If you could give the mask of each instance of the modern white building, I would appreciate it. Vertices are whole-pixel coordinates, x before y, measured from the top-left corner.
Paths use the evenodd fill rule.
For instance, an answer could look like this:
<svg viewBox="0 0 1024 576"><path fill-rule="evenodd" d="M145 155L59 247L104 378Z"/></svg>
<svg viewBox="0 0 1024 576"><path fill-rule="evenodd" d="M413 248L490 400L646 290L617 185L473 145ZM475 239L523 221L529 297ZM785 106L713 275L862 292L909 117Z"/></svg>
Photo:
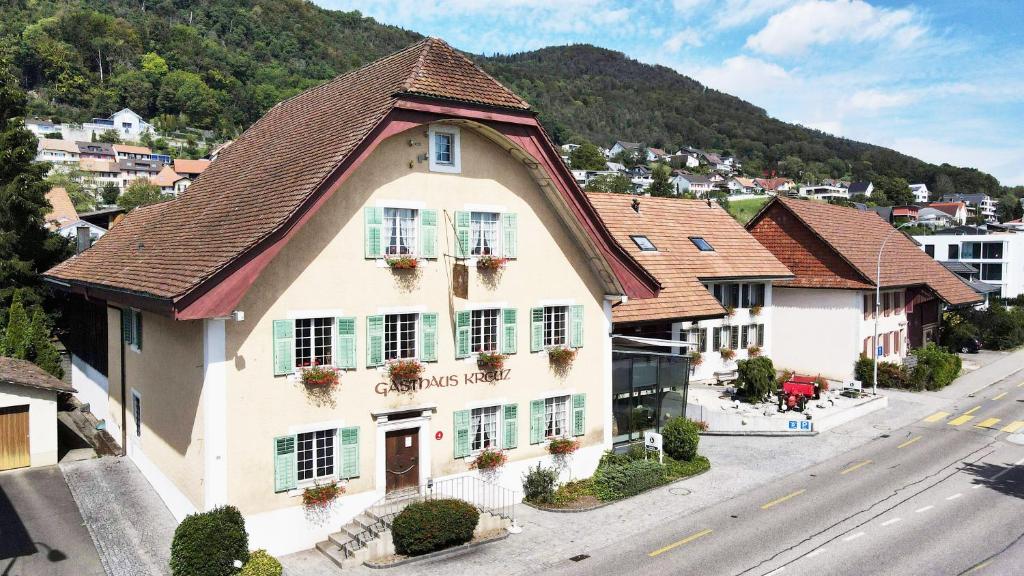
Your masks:
<svg viewBox="0 0 1024 576"><path fill-rule="evenodd" d="M978 269L981 281L1001 287L998 296L1005 298L1014 298L1024 293L1024 234L1009 232L993 232L986 234L972 234L962 235L941 232L935 235L919 236L914 237L926 254L941 262L955 261L968 263Z"/></svg>
<svg viewBox="0 0 1024 576"><path fill-rule="evenodd" d="M52 163L54 169L65 169L78 163L80 155L79 148L75 142L66 140L43 138L39 138L37 155L35 159L36 162L48 162Z"/></svg>
<svg viewBox="0 0 1024 576"><path fill-rule="evenodd" d="M123 141L138 141L146 132L155 133L154 127L132 110L126 108L112 114L109 118L93 118L92 121L81 124L65 123L56 123L45 120L31 119L26 121L26 127L40 139L49 134L60 133L64 140L75 141L75 140L90 141L109 131L115 131Z"/></svg>
<svg viewBox="0 0 1024 576"><path fill-rule="evenodd" d="M802 197L807 197L821 200L825 200L838 198L845 199L849 199L850 195L848 189L839 186L831 185L818 185L816 186L801 186L799 189L799 195Z"/></svg>
<svg viewBox="0 0 1024 576"><path fill-rule="evenodd" d="M916 184L910 184L910 189L914 196L915 203L920 204L927 204L930 199L930 193L926 184L920 183Z"/></svg>

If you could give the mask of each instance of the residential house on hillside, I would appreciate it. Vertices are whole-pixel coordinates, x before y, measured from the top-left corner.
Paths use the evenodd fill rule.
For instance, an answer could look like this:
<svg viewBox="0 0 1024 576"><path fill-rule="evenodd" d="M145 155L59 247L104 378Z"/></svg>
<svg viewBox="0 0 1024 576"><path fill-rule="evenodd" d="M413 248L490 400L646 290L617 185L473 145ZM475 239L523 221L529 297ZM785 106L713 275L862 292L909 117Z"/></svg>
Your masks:
<svg viewBox="0 0 1024 576"><path fill-rule="evenodd" d="M165 165L158 174L149 178L150 182L159 187L164 194L170 194L176 196L182 193L192 183L192 179L188 176L177 174L170 165Z"/></svg>
<svg viewBox="0 0 1024 576"><path fill-rule="evenodd" d="M925 253L943 263L956 262L967 264L977 269L980 281L996 286L999 290L996 296L1004 298L1014 298L1024 293L1024 234L1013 232L994 232L974 227L965 227L961 229L950 229L934 235L914 237Z"/></svg>
<svg viewBox="0 0 1024 576"><path fill-rule="evenodd" d="M614 303L657 295L659 282L615 241L561 159L527 104L441 40L431 38L279 103L251 127L179 198L133 210L96 245L45 273L52 285L106 303L108 428L122 437L133 460L177 517L230 503L244 514L251 547L281 554L313 546L336 558L343 551L325 538L375 502L429 485L439 491L459 477L489 497L511 498L528 466L552 461L546 446L554 438L573 438L582 444L570 462L573 477L589 476L613 441L610 330ZM346 489L326 519L307 519L301 502L304 488L336 481ZM502 449L509 459L495 485L479 483L470 463L484 449ZM318 388L307 372L315 365L339 371L341 386ZM507 355L498 367L482 353Z"/></svg>
<svg viewBox="0 0 1024 576"><path fill-rule="evenodd" d="M153 157L152 151L149 147L121 144L113 144L112 148L115 154L117 160L151 160Z"/></svg>
<svg viewBox="0 0 1024 576"><path fill-rule="evenodd" d="M955 226L958 224L951 215L943 211L926 206L918 209L916 221L917 225L927 226L933 229L941 229L951 226Z"/></svg>
<svg viewBox="0 0 1024 576"><path fill-rule="evenodd" d="M36 118L26 119L25 124L27 129L31 130L39 139L51 134L60 134L63 139L71 141L92 141L110 130L116 132L122 140L137 141L146 133L155 133L154 128L139 115L128 108L119 111L106 118L94 118L90 121L82 124L68 123L56 123L49 120Z"/></svg>
<svg viewBox="0 0 1024 576"><path fill-rule="evenodd" d="M659 148L652 147L648 149L650 156L654 156L652 161L657 161L666 160L670 155L664 150Z"/></svg>
<svg viewBox="0 0 1024 576"><path fill-rule="evenodd" d="M910 350L936 340L943 306L974 305L982 300L968 285L926 255L914 242L872 212L817 202L776 197L748 222L747 229L795 275L794 279L775 283L773 290L773 339L778 344L772 352L777 367L843 380L851 380L855 362L860 354L878 354L879 359L900 363ZM884 242L881 264L881 302L875 301L877 256ZM878 342L873 341L877 321Z"/></svg>
<svg viewBox="0 0 1024 576"><path fill-rule="evenodd" d="M110 182L120 188L122 187L121 170L116 160L108 159L82 158L79 164L79 168L87 175L87 183L96 188L102 187Z"/></svg>
<svg viewBox="0 0 1024 576"><path fill-rule="evenodd" d="M615 335L675 340L682 354L691 355L691 381L714 382L735 377L736 361L757 354L773 355L772 326L774 315L772 304L773 282L793 278L789 270L716 203L674 198L650 198L636 199L616 194L590 193L589 198L620 245L631 253L663 286L657 298L631 299L612 308ZM664 401L661 408L643 400L651 391L635 389L620 373L636 363L629 357L615 359L615 406L616 442L628 442L642 436L643 430L657 427L672 416L683 414L678 407L667 412ZM735 358L725 359L720 351L726 349L735 353ZM642 411L643 418L635 419L637 409Z"/></svg>
<svg viewBox="0 0 1024 576"><path fill-rule="evenodd" d="M55 169L66 169L74 166L79 162L80 154L78 146L73 142L64 140L41 138L38 141L37 155L35 159L36 162L51 162Z"/></svg>
<svg viewBox="0 0 1024 576"><path fill-rule="evenodd" d="M122 188L127 188L133 180L140 178L144 178L148 179L157 175L164 167L162 163L152 160L143 160L127 159L118 161L117 165Z"/></svg>
<svg viewBox="0 0 1024 576"><path fill-rule="evenodd" d="M956 193L942 196L939 201L941 203L957 203L961 202L965 204L969 213L976 216L980 216L985 222L996 222L996 202L989 196L983 193L969 194Z"/></svg>
<svg viewBox="0 0 1024 576"><path fill-rule="evenodd" d="M45 225L54 232L77 243L80 234L84 233L88 235L88 242L77 247L87 248L106 233L105 229L84 220L79 215L73 203L66 190L62 187L55 187L46 193L46 198L52 208L44 216Z"/></svg>
<svg viewBox="0 0 1024 576"><path fill-rule="evenodd" d="M960 200L955 202L933 202L928 205L928 208L940 211L948 215L956 224L963 225L967 223L968 213L967 207L965 203Z"/></svg>
<svg viewBox="0 0 1024 576"><path fill-rule="evenodd" d="M849 199L849 189L834 185L821 184L814 186L801 186L799 189L799 196L812 198L820 200Z"/></svg>
<svg viewBox="0 0 1024 576"><path fill-rule="evenodd" d="M646 148L644 144L635 142L630 142L616 141L608 151L608 158L613 158L623 152L635 153L642 149L645 149L645 162L654 162L657 158L650 148Z"/></svg>
<svg viewBox="0 0 1024 576"><path fill-rule="evenodd" d="M916 184L910 184L910 189L914 197L914 202L920 205L923 205L928 203L930 199L930 192L928 189L926 184L920 183Z"/></svg>
<svg viewBox="0 0 1024 576"><path fill-rule="evenodd" d="M776 177L772 178L759 178L755 179L755 184L766 192L775 195L781 194L784 195L797 194L798 192L794 182L787 178Z"/></svg>
<svg viewBox="0 0 1024 576"><path fill-rule="evenodd" d="M679 166L687 168L694 168L700 165L699 156L697 152L687 149L683 149L672 155L669 159L673 166Z"/></svg>
<svg viewBox="0 0 1024 576"><path fill-rule="evenodd" d="M111 161L116 161L116 154L113 149L113 144L102 142L76 141L78 147L81 159L91 159Z"/></svg>
<svg viewBox="0 0 1024 576"><path fill-rule="evenodd" d="M210 165L210 161L202 159L195 160L176 158L173 164L175 172L180 175L189 177L194 182L206 169Z"/></svg>
<svg viewBox="0 0 1024 576"><path fill-rule="evenodd" d="M751 194L756 194L761 191L754 179L743 177L732 177L726 182L725 186L730 195Z"/></svg>
<svg viewBox="0 0 1024 576"><path fill-rule="evenodd" d="M698 197L706 196L714 188L711 182L706 176L688 173L678 170L673 172L671 182L678 196L688 191Z"/></svg>
<svg viewBox="0 0 1024 576"><path fill-rule="evenodd" d="M850 196L863 195L869 197L873 195L874 189L873 183L869 181L855 181L850 184L848 188L848 192Z"/></svg>

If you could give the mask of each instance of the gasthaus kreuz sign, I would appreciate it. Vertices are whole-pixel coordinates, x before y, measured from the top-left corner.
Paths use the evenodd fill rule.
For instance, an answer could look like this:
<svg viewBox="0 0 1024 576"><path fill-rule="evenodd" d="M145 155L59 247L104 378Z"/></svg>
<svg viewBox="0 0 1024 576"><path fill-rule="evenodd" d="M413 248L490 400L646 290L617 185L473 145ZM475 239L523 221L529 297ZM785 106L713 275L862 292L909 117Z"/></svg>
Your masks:
<svg viewBox="0 0 1024 576"><path fill-rule="evenodd" d="M378 382L375 386L375 393L386 396L392 393L408 393L417 392L431 388L447 388L505 381L510 379L511 369L501 369L503 370L473 372L460 375L453 374L425 377L414 379Z"/></svg>

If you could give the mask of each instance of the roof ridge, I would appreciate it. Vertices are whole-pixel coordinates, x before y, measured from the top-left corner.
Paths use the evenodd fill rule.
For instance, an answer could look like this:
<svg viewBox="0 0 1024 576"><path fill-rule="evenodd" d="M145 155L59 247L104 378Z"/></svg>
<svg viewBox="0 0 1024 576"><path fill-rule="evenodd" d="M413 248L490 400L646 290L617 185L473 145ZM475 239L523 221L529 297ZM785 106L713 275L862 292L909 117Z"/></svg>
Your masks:
<svg viewBox="0 0 1024 576"><path fill-rule="evenodd" d="M427 54L434 45L434 41L439 39L429 36L413 46L418 47L422 44L423 46L418 57L409 74L402 83L400 92L405 92L409 90L422 69Z"/></svg>

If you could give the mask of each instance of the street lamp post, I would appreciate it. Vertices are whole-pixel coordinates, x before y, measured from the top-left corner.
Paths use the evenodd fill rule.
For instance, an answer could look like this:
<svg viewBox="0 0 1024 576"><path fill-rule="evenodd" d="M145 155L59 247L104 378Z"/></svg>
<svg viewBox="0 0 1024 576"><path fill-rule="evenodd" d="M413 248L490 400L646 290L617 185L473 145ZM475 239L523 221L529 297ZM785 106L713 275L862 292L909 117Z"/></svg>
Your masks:
<svg viewBox="0 0 1024 576"><path fill-rule="evenodd" d="M873 371L872 394L877 396L878 353L877 349L878 335L878 321L880 309L881 260L885 245L893 234L902 228L911 224L909 221L895 227L885 236L879 250L876 265L876 289L874 307L874 335L872 341Z"/></svg>

